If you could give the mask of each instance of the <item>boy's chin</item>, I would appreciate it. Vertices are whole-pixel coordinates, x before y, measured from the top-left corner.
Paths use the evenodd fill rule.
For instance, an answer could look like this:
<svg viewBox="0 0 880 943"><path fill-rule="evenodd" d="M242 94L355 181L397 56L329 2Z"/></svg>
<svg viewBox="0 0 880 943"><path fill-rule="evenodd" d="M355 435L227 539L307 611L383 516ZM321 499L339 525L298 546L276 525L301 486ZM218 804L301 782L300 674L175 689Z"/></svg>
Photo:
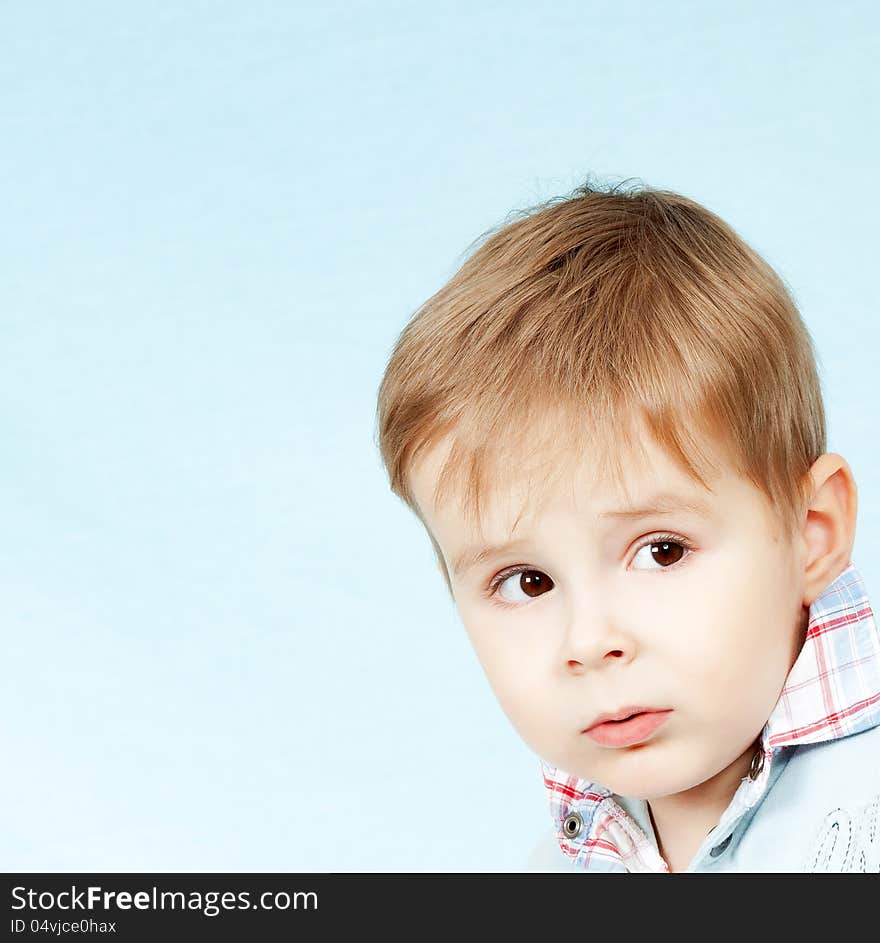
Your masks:
<svg viewBox="0 0 880 943"><path fill-rule="evenodd" d="M686 791L709 778L702 770L681 768L669 755L662 756L660 750L613 751L599 763L574 769L563 768L581 778L610 790L614 794L628 798L646 800L657 799Z"/></svg>
<svg viewBox="0 0 880 943"><path fill-rule="evenodd" d="M663 767L651 770L644 769L637 773L619 770L608 770L606 774L607 782L603 782L598 776L596 780L617 795L637 800L651 801L685 793L712 779L712 771L703 769L682 769L664 763Z"/></svg>

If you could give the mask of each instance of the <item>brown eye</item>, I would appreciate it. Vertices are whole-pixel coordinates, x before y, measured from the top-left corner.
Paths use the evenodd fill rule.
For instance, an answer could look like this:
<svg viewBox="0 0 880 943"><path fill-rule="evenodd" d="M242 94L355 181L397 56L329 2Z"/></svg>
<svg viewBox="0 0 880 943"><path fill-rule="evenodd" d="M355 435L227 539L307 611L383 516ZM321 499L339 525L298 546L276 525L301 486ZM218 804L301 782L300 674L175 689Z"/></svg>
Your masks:
<svg viewBox="0 0 880 943"><path fill-rule="evenodd" d="M533 569L523 569L513 572L498 580L495 590L505 602L517 602L542 595L554 586L553 582L550 577L540 571Z"/></svg>
<svg viewBox="0 0 880 943"><path fill-rule="evenodd" d="M650 561L649 565L645 567L636 566L635 569L668 569L681 561L689 551L689 547L681 540L673 539L671 536L656 538L642 545L634 557L634 563L640 556Z"/></svg>

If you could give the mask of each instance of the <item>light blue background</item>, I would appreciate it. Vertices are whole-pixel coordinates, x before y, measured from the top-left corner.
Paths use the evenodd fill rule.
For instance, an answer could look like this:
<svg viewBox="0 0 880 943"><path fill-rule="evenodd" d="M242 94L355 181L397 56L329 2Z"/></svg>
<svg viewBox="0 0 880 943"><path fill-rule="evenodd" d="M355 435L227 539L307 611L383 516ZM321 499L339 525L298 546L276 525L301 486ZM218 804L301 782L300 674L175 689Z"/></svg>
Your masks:
<svg viewBox="0 0 880 943"><path fill-rule="evenodd" d="M869 586L880 589L877 425L878 15L876 3L631 3L186 2L139 4L82 0L0 6L0 100L2 392L2 755L0 862L5 870L518 870L549 822L537 758L520 742L487 687L417 521L390 491L373 442L376 389L392 345L414 310L455 272L473 239L514 210L569 191L588 176L676 189L718 212L776 267L794 293L820 352L832 450L847 457L859 483L860 511L854 558Z"/></svg>

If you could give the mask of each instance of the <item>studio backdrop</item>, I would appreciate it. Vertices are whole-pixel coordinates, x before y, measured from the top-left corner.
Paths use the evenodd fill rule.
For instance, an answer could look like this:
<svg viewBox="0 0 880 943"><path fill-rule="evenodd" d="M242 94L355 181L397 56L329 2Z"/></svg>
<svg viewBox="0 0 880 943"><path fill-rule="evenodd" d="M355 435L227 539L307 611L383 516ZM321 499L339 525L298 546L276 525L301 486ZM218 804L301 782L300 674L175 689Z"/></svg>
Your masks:
<svg viewBox="0 0 880 943"><path fill-rule="evenodd" d="M633 2L248 2L82 3L6 3L0 11L0 251L0 388L2 411L0 612L1 866L8 871L519 871L550 824L538 758L521 742L494 699L447 593L423 527L391 491L374 441L377 388L391 349L410 316L461 266L475 238L513 213L591 181L636 180L694 198L729 222L785 279L817 344L832 450L845 455L859 484L859 524L853 556L871 589L880 589L880 484L876 406L877 297L877 4Z"/></svg>

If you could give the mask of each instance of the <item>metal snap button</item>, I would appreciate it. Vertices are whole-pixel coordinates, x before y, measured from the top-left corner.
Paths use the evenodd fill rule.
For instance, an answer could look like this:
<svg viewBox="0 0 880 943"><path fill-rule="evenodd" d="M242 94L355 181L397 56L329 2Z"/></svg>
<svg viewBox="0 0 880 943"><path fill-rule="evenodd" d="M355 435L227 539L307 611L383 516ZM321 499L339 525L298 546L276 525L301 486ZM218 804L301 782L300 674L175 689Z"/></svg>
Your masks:
<svg viewBox="0 0 880 943"><path fill-rule="evenodd" d="M571 812L566 817L563 823L563 830L567 838L573 839L579 835L583 828L583 820L579 813L575 812Z"/></svg>
<svg viewBox="0 0 880 943"><path fill-rule="evenodd" d="M763 750L759 750L754 756L751 763L749 771L749 778L754 782L758 777L763 768L764 762L764 754Z"/></svg>
<svg viewBox="0 0 880 943"><path fill-rule="evenodd" d="M732 839L732 835L729 835L725 840L718 845L711 848L709 853L712 858L717 858L727 849Z"/></svg>

